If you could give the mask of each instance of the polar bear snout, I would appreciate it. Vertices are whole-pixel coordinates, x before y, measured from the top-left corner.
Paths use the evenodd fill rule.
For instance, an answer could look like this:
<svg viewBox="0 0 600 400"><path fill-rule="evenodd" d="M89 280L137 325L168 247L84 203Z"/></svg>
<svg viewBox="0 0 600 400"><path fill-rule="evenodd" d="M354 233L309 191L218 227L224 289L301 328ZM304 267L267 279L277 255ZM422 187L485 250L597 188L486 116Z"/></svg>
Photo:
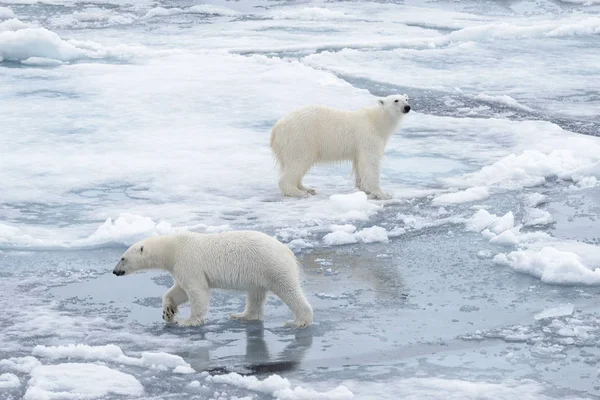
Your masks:
<svg viewBox="0 0 600 400"><path fill-rule="evenodd" d="M408 113L411 109L411 106L409 105L404 106L404 110L403 108L404 113Z"/></svg>
<svg viewBox="0 0 600 400"><path fill-rule="evenodd" d="M121 276L125 275L126 271L125 273L124 264L123 266L125 259L124 256L115 267L113 271L113 274L117 276Z"/></svg>

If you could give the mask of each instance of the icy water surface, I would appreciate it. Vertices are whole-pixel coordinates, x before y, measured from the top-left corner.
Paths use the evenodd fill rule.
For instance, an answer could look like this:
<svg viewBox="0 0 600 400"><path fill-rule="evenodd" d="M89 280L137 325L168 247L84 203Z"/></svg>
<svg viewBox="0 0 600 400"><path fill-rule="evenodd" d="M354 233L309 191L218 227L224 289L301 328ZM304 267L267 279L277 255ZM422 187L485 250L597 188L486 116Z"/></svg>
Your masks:
<svg viewBox="0 0 600 400"><path fill-rule="evenodd" d="M427 2L144 1L0 0L0 302L0 399L332 399L591 399L600 397L600 246L600 81L600 2L572 0ZM245 324L228 319L244 307L244 294L215 290L205 327L183 329L161 323L161 298L173 280L157 271L117 279L110 273L125 247L142 238L184 229L208 233L234 229L256 229L275 236L295 250L303 266L303 286L315 312L315 325L301 331L282 327L291 312L275 296L268 299L264 322ZM284 199L277 189L277 173L268 145L272 124L298 106L319 103L349 110L374 104L378 95L409 94L413 110L388 145L381 184L395 199L377 202L354 190L350 165L317 166L304 179L319 192L310 199Z"/></svg>

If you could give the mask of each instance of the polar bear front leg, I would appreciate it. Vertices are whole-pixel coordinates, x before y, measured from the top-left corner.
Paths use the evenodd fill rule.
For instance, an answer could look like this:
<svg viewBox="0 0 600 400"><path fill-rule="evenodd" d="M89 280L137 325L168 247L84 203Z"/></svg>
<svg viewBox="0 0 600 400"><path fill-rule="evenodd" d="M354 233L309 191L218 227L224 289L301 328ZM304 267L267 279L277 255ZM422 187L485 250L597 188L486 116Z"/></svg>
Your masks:
<svg viewBox="0 0 600 400"><path fill-rule="evenodd" d="M388 200L392 198L390 194L383 192L380 186L381 160L377 158L377 155L370 154L364 155L365 154L359 156L358 164L359 178L362 187L360 188L366 193L372 195L375 199L384 200Z"/></svg>
<svg viewBox="0 0 600 400"><path fill-rule="evenodd" d="M253 289L248 292L247 297L245 311L242 313L231 314L232 319L247 321L258 320L262 320L264 315L264 305L267 295L268 291L263 289Z"/></svg>
<svg viewBox="0 0 600 400"><path fill-rule="evenodd" d="M165 322L173 322L175 316L178 312L178 306L187 302L188 301L188 297L184 290L176 283L165 294L163 297L163 310L162 317Z"/></svg>
<svg viewBox="0 0 600 400"><path fill-rule="evenodd" d="M189 298L191 307L191 314L189 319L177 321L177 325L184 327L197 326L204 324L206 314L209 308L210 294L210 290L207 286L202 288L193 288L188 290L187 294Z"/></svg>

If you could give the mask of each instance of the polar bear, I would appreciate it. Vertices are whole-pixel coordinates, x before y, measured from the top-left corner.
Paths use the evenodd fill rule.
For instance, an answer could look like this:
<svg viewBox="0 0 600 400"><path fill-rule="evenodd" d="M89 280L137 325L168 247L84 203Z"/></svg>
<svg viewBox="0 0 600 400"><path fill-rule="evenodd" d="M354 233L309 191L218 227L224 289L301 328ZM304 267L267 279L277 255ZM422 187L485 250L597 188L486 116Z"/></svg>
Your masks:
<svg viewBox="0 0 600 400"><path fill-rule="evenodd" d="M315 194L315 190L302 185L302 178L314 164L330 162L352 161L357 188L377 199L390 199L391 195L383 192L380 186L380 172L386 144L391 135L395 132L403 118L411 110L408 95L393 95L380 98L375 106L365 108L354 111L344 111L322 106L308 106L295 111L278 121L272 129L270 145L280 167L279 187L285 196L306 197L310 194Z"/></svg>
<svg viewBox="0 0 600 400"><path fill-rule="evenodd" d="M216 288L248 291L244 313L230 315L233 319L244 320L261 320L263 316L263 307L269 290L282 299L293 312L296 320L285 325L301 328L309 326L313 320L313 310L304 295L300 285L299 264L294 254L288 247L272 237L257 231L232 231L215 234L204 234L185 232L168 235L155 236L135 243L124 253L113 271L114 275L121 276L148 269L161 269L167 271L173 276L175 283L163 297L163 319L167 322L173 322L179 306L189 300L191 307L191 315L189 319L177 322L181 326L195 326L203 324L208 309L211 289Z"/></svg>

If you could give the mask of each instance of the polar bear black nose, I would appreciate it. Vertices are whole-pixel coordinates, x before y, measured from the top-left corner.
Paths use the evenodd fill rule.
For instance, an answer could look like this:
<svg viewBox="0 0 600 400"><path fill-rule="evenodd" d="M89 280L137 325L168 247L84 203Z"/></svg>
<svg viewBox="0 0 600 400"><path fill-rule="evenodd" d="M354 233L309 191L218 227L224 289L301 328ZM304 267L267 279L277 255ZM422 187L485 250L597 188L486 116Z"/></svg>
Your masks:
<svg viewBox="0 0 600 400"><path fill-rule="evenodd" d="M125 271L121 270L116 270L116 269L112 272L117 276L121 276L125 274Z"/></svg>
<svg viewBox="0 0 600 400"><path fill-rule="evenodd" d="M404 108L404 112L407 113L411 110L411 107L408 105L407 104Z"/></svg>

